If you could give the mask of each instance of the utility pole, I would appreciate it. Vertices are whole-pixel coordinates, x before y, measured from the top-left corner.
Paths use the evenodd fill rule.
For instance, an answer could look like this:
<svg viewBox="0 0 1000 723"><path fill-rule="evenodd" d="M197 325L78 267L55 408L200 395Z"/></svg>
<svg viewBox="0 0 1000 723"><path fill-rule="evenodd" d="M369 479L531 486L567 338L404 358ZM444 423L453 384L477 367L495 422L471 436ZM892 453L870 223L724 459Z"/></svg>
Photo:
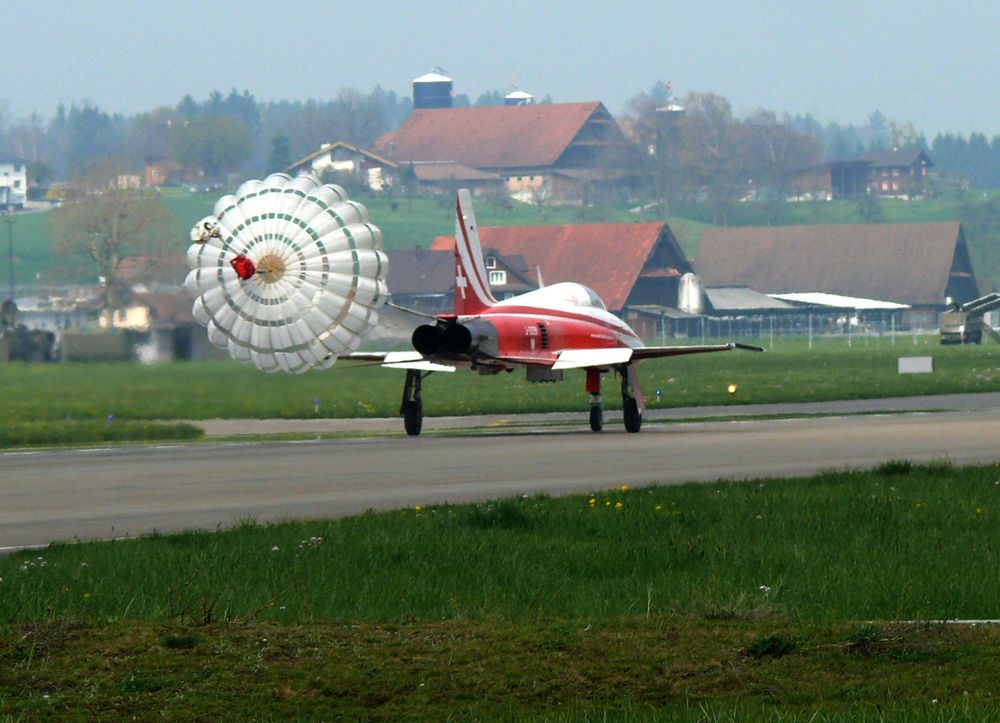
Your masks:
<svg viewBox="0 0 1000 723"><path fill-rule="evenodd" d="M8 206L7 214L6 212L4 220L8 228L8 256L9 280L8 299L13 302L15 299L15 283L14 264L13 241L13 231L14 221L12 209Z"/></svg>

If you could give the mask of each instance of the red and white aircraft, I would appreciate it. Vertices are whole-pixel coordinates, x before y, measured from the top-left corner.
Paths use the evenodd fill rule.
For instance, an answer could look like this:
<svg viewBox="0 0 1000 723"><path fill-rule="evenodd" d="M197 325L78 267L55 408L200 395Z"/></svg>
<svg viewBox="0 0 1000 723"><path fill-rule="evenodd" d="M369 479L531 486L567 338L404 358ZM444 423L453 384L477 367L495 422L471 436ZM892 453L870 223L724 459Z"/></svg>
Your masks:
<svg viewBox="0 0 1000 723"><path fill-rule="evenodd" d="M422 425L421 379L435 371L453 371L458 367L466 367L485 375L525 367L529 382L561 381L566 369L585 369L586 389L590 396L590 428L596 432L602 429L601 375L612 370L619 375L626 431L639 432L645 404L634 366L642 359L740 349L763 351L760 347L738 344L645 347L639 337L626 323L608 311L596 293L582 284L568 282L556 283L498 302L491 293L469 191L458 190L455 256L455 313L433 316L434 322L417 326L411 337L414 352L352 353L342 358L383 362L383 366L407 370L400 412L408 435L419 435Z"/></svg>

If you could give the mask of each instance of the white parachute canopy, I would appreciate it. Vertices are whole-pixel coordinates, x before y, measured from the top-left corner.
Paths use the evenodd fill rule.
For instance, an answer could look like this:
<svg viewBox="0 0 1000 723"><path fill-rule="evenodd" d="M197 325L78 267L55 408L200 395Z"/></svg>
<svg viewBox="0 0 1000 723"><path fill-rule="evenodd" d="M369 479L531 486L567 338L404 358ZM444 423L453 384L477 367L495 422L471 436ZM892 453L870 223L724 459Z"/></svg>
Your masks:
<svg viewBox="0 0 1000 723"><path fill-rule="evenodd" d="M302 372L331 366L339 355L356 350L363 335L377 323L376 309L386 303L388 262L381 248L381 231L369 222L365 206L349 200L342 187L321 183L314 175L292 177L274 173L263 180L250 180L216 203L212 215L200 220L191 231L192 244L186 253L190 270L184 285L195 298L193 316L208 329L208 338L216 345L227 348L234 359L250 361L264 371Z"/></svg>

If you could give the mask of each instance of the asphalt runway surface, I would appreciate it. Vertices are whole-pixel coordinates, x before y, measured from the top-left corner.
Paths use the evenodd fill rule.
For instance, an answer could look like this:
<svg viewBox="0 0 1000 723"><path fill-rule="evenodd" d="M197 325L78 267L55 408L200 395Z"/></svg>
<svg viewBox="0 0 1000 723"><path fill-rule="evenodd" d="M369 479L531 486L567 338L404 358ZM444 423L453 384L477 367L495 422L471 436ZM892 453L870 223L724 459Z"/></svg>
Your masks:
<svg viewBox="0 0 1000 723"><path fill-rule="evenodd" d="M619 418L608 412L603 434L590 433L585 415L425 419L425 434L418 438L392 436L277 442L213 442L185 445L11 452L0 454L0 549L100 538L132 537L157 532L230 527L247 518L265 521L335 517L374 510L538 493L585 493L610 486L805 475L824 470L869 467L893 459L979 463L1000 461L1000 394L985 394L864 402L650 411L639 434L625 434ZM739 419L735 416L826 414L831 416L779 419ZM240 422L244 431L272 432L265 422ZM401 420L381 420L373 427L398 430ZM298 433L317 431L328 420L315 420ZM682 421L721 415L717 421ZM472 425L474 433L449 431ZM229 435L240 431L230 423Z"/></svg>

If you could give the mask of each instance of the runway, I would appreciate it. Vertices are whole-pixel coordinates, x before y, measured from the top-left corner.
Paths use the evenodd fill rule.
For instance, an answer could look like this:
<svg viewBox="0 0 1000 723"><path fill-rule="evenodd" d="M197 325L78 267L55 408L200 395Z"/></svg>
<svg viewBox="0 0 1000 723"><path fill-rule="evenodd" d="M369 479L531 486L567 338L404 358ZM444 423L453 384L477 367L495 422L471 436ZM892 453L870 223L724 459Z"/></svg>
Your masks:
<svg viewBox="0 0 1000 723"><path fill-rule="evenodd" d="M639 434L626 434L613 419L601 435L585 431L585 420L576 420L571 432L549 427L497 434L385 437L297 442L227 443L3 453L0 457L0 548L47 544L51 542L137 536L150 533L228 527L249 516L260 521L336 517L364 511L486 499L518 494L587 492L611 486L811 474L823 470L871 466L890 459L949 460L959 463L1000 461L1000 411L977 409L973 411L863 415L797 419L661 423L648 420Z"/></svg>

